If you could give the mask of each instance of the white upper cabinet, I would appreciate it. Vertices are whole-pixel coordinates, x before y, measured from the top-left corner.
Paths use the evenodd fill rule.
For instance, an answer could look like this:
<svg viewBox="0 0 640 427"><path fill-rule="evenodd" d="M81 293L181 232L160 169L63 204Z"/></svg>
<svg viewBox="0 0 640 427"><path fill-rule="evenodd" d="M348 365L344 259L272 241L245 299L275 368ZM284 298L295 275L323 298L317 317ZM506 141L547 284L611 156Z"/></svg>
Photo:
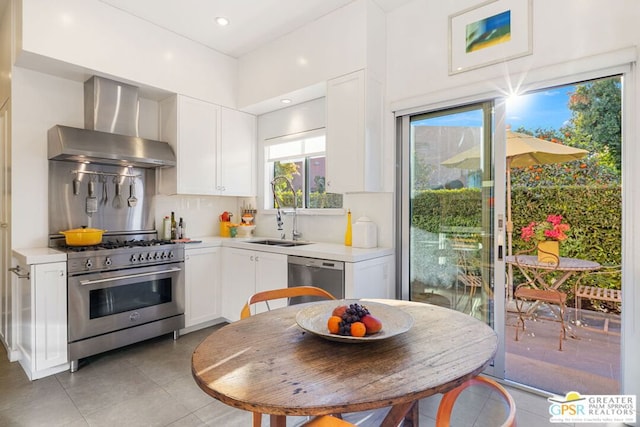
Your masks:
<svg viewBox="0 0 640 427"><path fill-rule="evenodd" d="M220 134L218 156L218 166L217 189L221 195L244 196L250 197L256 195L256 122L256 116L239 111L221 107Z"/></svg>
<svg viewBox="0 0 640 427"><path fill-rule="evenodd" d="M161 168L159 174L159 193L165 194L255 196L255 176L256 118L252 115L181 95L176 95L160 102L160 139L169 142L176 153L177 163L176 168Z"/></svg>
<svg viewBox="0 0 640 427"><path fill-rule="evenodd" d="M364 71L360 70L328 81L326 102L327 112L327 158L326 162L327 190L333 193L366 192L382 191L383 184L382 163L383 148L382 143L383 111L383 85Z"/></svg>
<svg viewBox="0 0 640 427"><path fill-rule="evenodd" d="M175 168L160 168L159 192L163 194L190 194L211 195L216 194L216 158L219 112L219 106L181 95L168 98L160 102L160 139L169 142L176 154L177 163Z"/></svg>

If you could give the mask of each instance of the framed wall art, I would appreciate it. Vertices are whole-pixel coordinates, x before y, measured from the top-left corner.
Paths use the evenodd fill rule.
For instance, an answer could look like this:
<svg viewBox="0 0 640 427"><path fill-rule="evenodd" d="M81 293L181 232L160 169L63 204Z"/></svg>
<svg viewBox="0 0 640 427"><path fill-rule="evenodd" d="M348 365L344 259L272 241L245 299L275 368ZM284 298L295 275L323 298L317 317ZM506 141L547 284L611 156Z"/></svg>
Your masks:
<svg viewBox="0 0 640 427"><path fill-rule="evenodd" d="M482 67L527 55L532 54L532 0L491 0L449 16L449 75Z"/></svg>

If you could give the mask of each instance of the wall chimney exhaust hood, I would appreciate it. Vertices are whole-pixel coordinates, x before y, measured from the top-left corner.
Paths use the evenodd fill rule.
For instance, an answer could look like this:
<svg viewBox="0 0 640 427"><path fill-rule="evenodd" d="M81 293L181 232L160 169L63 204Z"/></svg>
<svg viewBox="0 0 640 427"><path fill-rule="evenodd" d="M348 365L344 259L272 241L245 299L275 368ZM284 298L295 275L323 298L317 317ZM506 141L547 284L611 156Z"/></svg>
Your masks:
<svg viewBox="0 0 640 427"><path fill-rule="evenodd" d="M166 142L145 139L138 136L138 89L132 86L95 76L84 82L85 129L57 125L48 130L48 159L59 160L150 168L176 166L176 157L170 145Z"/></svg>
<svg viewBox="0 0 640 427"><path fill-rule="evenodd" d="M50 160L60 160L139 167L150 168L167 167L176 165L175 155L169 143L129 136L57 125L48 130L48 155Z"/></svg>

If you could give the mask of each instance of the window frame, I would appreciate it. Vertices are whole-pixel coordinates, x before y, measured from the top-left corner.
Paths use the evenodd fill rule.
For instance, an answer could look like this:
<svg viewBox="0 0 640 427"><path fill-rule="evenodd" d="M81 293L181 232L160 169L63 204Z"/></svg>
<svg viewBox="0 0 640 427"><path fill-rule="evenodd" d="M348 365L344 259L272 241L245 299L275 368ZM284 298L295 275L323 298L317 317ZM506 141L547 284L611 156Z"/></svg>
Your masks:
<svg viewBox="0 0 640 427"><path fill-rule="evenodd" d="M270 183L273 178L274 168L273 164L274 160L269 159L266 152L268 147L293 141L308 139L320 136L325 136L325 150L321 152L315 151L285 158L285 157L276 160L279 161L301 161L303 164L303 172L305 176L301 177L305 186L304 203L306 207L309 203L310 195L308 188L309 159L323 154L326 160L327 155L326 144L326 138L327 132L325 127L322 127L300 132L268 138L262 141L260 153L260 163L261 171L260 175L262 200L258 201L263 213L276 215L276 208L272 207L269 201L272 197ZM318 208L300 207L296 209L298 215L344 215L346 211L345 207L337 208ZM283 213L288 214L294 211L292 207L285 207L280 209ZM344 194L343 196L343 207L344 205Z"/></svg>

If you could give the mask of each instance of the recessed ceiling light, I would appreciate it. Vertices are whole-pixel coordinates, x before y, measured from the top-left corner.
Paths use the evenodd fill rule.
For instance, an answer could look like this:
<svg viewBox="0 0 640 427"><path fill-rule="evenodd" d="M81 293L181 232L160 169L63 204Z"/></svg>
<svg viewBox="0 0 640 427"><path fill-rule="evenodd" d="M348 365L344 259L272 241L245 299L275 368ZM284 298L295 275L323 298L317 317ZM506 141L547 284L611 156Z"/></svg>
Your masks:
<svg viewBox="0 0 640 427"><path fill-rule="evenodd" d="M284 98L286 99L281 99L281 103L286 104L288 104L292 102L291 99L288 99Z"/></svg>
<svg viewBox="0 0 640 427"><path fill-rule="evenodd" d="M215 21L219 26L226 26L231 22L225 17L217 17L216 16Z"/></svg>

